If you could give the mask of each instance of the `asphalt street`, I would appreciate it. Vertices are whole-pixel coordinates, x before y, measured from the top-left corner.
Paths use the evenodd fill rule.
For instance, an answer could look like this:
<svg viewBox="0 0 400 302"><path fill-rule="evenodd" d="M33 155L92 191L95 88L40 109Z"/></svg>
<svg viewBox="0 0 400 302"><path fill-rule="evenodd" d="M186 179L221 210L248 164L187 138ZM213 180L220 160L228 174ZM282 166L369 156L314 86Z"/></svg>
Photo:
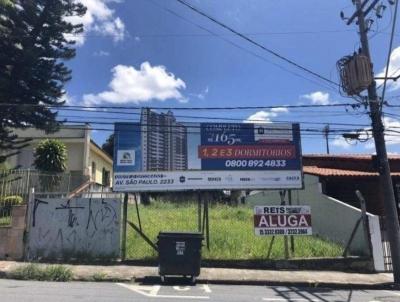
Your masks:
<svg viewBox="0 0 400 302"><path fill-rule="evenodd" d="M345 290L321 288L311 288L276 286L249 286L227 285L209 285L199 284L195 286L179 285L161 285L157 284L147 285L120 283L71 282L65 283L7 280L0 280L0 302L39 302L94 301L98 302L109 301L116 301L120 302L129 301L166 301L227 301L231 302L238 301L283 302L287 301L300 302L340 302L344 301L375 302L400 302L400 291L384 290Z"/></svg>

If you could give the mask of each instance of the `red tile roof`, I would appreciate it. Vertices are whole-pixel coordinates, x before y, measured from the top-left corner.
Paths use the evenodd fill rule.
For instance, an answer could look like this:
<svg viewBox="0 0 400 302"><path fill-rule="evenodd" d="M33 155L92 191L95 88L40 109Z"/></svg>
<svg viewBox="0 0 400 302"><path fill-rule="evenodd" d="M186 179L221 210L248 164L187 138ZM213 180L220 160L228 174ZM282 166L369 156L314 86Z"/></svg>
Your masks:
<svg viewBox="0 0 400 302"><path fill-rule="evenodd" d="M315 166L304 166L303 169L304 173L319 176L326 176L347 177L376 177L378 176L378 172L369 172L365 171L347 170L343 169L327 168L323 168ZM400 172L392 172L391 175L394 176L400 176Z"/></svg>
<svg viewBox="0 0 400 302"><path fill-rule="evenodd" d="M376 155L370 154L303 154L303 158L316 159L320 158L325 159L342 159L361 160L371 160L373 156L377 156ZM400 160L400 154L388 154L388 158L391 160Z"/></svg>

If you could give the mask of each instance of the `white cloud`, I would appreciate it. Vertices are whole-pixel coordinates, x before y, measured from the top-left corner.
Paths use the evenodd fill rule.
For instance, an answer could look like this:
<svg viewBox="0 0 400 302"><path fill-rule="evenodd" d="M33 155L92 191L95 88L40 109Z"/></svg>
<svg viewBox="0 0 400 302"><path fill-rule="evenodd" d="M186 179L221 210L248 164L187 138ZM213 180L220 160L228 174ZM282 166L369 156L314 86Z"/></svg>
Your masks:
<svg viewBox="0 0 400 302"><path fill-rule="evenodd" d="M72 0L82 3L87 9L86 14L81 17L74 16L65 18L73 24L83 24L84 29L84 33L76 36L68 37L70 39L76 41L77 45L83 45L86 39L85 34L94 33L98 35L111 36L115 42L122 41L125 37L125 26L123 22L120 18L115 16L115 11L108 6L109 2L115 2L119 3L121 1L113 0Z"/></svg>
<svg viewBox="0 0 400 302"><path fill-rule="evenodd" d="M110 54L109 52L101 50L97 51L96 50L93 54L94 56L101 57L109 56Z"/></svg>
<svg viewBox="0 0 400 302"><path fill-rule="evenodd" d="M400 122L399 120L387 117L383 117L383 122L385 129L385 137L386 145L391 145L400 144L400 137L399 133L393 132L391 131L400 131ZM359 132L359 140L365 141L364 147L367 149L371 149L375 148L372 132L369 128L365 128L363 131ZM358 144L358 140L347 140L340 136L336 136L332 142L332 146L333 145L340 148L349 149L353 145ZM349 132L352 133L357 133L355 132Z"/></svg>
<svg viewBox="0 0 400 302"><path fill-rule="evenodd" d="M271 109L267 111L262 110L255 113L249 116L244 122L251 123L269 123L271 122L271 118L276 118L279 114L284 113L289 113L289 112L288 108L282 107L277 107Z"/></svg>
<svg viewBox="0 0 400 302"><path fill-rule="evenodd" d="M341 136L334 136L336 137L332 140L331 144L336 147L344 149L349 149L353 145L355 144L351 142L346 140L346 139Z"/></svg>
<svg viewBox="0 0 400 302"><path fill-rule="evenodd" d="M197 98L201 100L204 100L207 95L209 92L209 88L207 85L206 88L202 91L199 93L190 93L189 95Z"/></svg>
<svg viewBox="0 0 400 302"><path fill-rule="evenodd" d="M385 136L386 144L389 145L400 144L400 134L398 133L400 130L400 121L397 119L390 118L388 117L384 117L383 120L384 125L386 132L385 131ZM397 131L396 132L392 132L387 130Z"/></svg>
<svg viewBox="0 0 400 302"><path fill-rule="evenodd" d="M394 77L400 75L400 46L393 50L391 54L389 67L388 72L388 76L390 77ZM387 82L387 86L391 88L392 90L396 90L400 89L400 80L396 81L388 80ZM383 77L385 76L386 66L380 73L375 76L379 77ZM380 85L383 83L383 80L377 80L377 84Z"/></svg>
<svg viewBox="0 0 400 302"><path fill-rule="evenodd" d="M186 88L185 82L171 73L166 71L165 66L151 66L149 62L143 62L138 70L134 66L117 65L112 70L113 76L109 86L110 89L97 94L85 94L83 98L85 105L91 105L106 102L115 104L130 103L137 104L154 100L163 101L167 99L176 99L181 102L187 101L180 91Z"/></svg>
<svg viewBox="0 0 400 302"><path fill-rule="evenodd" d="M60 100L65 102L65 105L73 105L76 101L74 97L70 95L66 92L65 93L61 98L62 99Z"/></svg>
<svg viewBox="0 0 400 302"><path fill-rule="evenodd" d="M325 93L320 91L317 91L312 93L303 95L300 97L310 100L312 104L319 105L327 105L331 103L330 97L329 93Z"/></svg>

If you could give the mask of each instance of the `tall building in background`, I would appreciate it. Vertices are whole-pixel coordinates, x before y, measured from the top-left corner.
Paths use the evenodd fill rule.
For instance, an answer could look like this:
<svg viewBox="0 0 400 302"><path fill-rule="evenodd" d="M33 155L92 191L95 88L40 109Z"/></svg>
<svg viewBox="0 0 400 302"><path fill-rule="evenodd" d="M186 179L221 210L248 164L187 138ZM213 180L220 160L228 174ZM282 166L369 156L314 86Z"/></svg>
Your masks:
<svg viewBox="0 0 400 302"><path fill-rule="evenodd" d="M188 167L187 129L184 125L177 122L171 110L166 113L157 113L147 108L143 108L141 114L142 152L142 162L144 171L151 171L186 170Z"/></svg>

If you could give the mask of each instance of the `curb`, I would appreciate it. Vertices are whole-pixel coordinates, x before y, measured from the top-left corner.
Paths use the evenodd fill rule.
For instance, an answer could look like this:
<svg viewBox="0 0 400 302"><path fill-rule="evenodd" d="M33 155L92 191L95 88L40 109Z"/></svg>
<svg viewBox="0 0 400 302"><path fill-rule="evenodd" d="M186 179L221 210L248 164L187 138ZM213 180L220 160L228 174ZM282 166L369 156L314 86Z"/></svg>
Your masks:
<svg viewBox="0 0 400 302"><path fill-rule="evenodd" d="M344 289L363 289L368 290L396 289L395 285L391 282L370 284L364 283L349 283L327 282L308 281L310 282L284 281L258 280L254 279L241 280L225 279L214 279L197 277L196 283L201 284L229 285L246 286L275 286L296 287L321 288ZM138 277L132 279L131 283L140 283L144 285L150 285L161 284L160 276L148 276L146 277ZM166 282L170 285L190 284L186 279L171 277L177 282Z"/></svg>
<svg viewBox="0 0 400 302"><path fill-rule="evenodd" d="M342 283L328 282L297 282L261 280L250 280L214 279L207 279L199 277L195 283L202 284L228 285L247 286L275 286L296 287L346 289L385 290L396 289L395 285L391 283L363 284ZM72 281L69 282L91 282L134 283L140 283L148 285L162 284L159 276L140 277L136 278L133 275L132 278L127 277L123 278L119 277L105 277L100 280L96 280L91 277L73 276ZM10 274L8 272L0 271L0 279L17 280ZM178 284L186 283L182 280L179 282L172 282L167 284ZM28 279L23 281L29 281Z"/></svg>

